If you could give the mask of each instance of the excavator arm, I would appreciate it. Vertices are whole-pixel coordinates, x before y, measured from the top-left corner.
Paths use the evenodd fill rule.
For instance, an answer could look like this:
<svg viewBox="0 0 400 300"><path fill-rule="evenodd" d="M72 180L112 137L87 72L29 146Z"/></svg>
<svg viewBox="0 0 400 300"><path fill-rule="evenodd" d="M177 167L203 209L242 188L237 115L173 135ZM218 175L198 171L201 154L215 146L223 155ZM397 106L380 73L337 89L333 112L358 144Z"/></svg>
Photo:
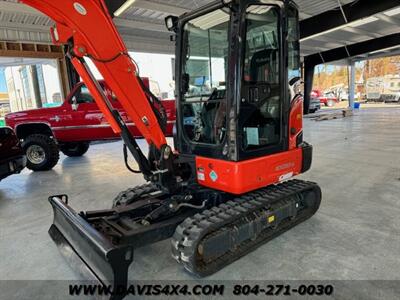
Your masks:
<svg viewBox="0 0 400 300"><path fill-rule="evenodd" d="M116 134L120 134L139 165L141 171L147 179L152 175L150 164L143 154L120 117L118 111L114 110L97 81L91 73L84 59L85 56L91 59L116 96L124 109L148 143L160 151L167 144L166 139L158 119L138 75L138 70L118 32L103 0L82 0L78 1L66 0L59 1L47 0L22 0L22 2L40 11L55 21L55 26L50 30L54 44L67 45L68 53L72 63L92 94L98 106L105 116Z"/></svg>

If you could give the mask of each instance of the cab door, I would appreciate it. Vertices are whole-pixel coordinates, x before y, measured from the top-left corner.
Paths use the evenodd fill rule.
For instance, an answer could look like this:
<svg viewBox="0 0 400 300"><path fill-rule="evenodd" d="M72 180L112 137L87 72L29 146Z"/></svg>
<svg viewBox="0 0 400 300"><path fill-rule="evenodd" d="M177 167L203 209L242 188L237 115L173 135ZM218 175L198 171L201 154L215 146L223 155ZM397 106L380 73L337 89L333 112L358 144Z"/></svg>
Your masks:
<svg viewBox="0 0 400 300"><path fill-rule="evenodd" d="M287 119L284 112L286 97L285 84L288 79L284 78L282 54L282 40L280 36L280 9L274 5L250 5L244 9L246 18L244 32L244 65L238 127L239 147L240 160L276 153L284 151L286 144L285 140Z"/></svg>
<svg viewBox="0 0 400 300"><path fill-rule="evenodd" d="M81 84L70 97L65 127L69 134L75 137L74 140L87 141L99 140L104 139L106 130L110 125L104 121L103 115L99 109L88 89L85 84Z"/></svg>

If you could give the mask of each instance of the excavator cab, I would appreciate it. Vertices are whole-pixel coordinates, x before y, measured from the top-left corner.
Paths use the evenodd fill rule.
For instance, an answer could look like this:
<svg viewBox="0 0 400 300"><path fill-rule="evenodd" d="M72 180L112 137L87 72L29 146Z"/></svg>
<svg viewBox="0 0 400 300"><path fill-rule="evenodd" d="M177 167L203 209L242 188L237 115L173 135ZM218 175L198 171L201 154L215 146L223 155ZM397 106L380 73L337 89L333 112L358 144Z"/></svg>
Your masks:
<svg viewBox="0 0 400 300"><path fill-rule="evenodd" d="M300 67L298 9L292 1L263 0L217 1L178 17L167 17L166 24L176 44L176 62L177 130L174 138L175 150L167 144L163 130L165 114L156 99L141 82L137 69L112 21L109 1L97 0L64 1L40 0L22 0L53 18L56 24L52 32L54 43L65 44L67 54L115 131L121 134L124 144L125 162L131 171L143 174L147 183L120 193L114 200L110 209L76 212L65 194L48 198L54 210L54 220L49 232L63 254L87 276L113 288L112 299L122 299L126 293L129 266L133 260L134 249L171 237L171 256L195 276L206 276L217 271L294 226L308 219L318 210L321 199L321 190L316 183L289 179L306 171L311 167L312 146L303 141L302 115L303 111L303 99L298 90ZM130 133L119 112L115 111L85 62L84 57L92 60L150 146L148 156L144 154ZM137 171L129 166L127 156L129 151L137 162Z"/></svg>
<svg viewBox="0 0 400 300"><path fill-rule="evenodd" d="M307 170L311 163L311 147L303 142L302 121L302 99L296 88L301 78L298 9L292 1L250 1L240 1L216 2L198 10L185 14L181 18L169 17L166 21L169 28L176 36L177 133L175 139L175 147L182 156L195 157L196 164L192 166L192 174L205 186L237 194L241 194L276 182L279 177L289 178ZM253 168L260 164L260 159L267 164L268 172L256 175ZM294 160L290 152L294 150L301 152ZM283 168L285 164L292 167ZM212 173L214 178L206 175Z"/></svg>
<svg viewBox="0 0 400 300"><path fill-rule="evenodd" d="M181 116L190 111L192 116L179 117L177 147L181 154L191 154L232 161L240 161L288 150L290 97L287 83L294 77L300 78L300 64L298 18L297 8L292 4L282 2L270 1L239 1L226 4L213 4L199 12L188 14L180 19L175 28L177 33L176 62L177 77L178 115ZM292 39L289 43L284 32L289 32Z"/></svg>

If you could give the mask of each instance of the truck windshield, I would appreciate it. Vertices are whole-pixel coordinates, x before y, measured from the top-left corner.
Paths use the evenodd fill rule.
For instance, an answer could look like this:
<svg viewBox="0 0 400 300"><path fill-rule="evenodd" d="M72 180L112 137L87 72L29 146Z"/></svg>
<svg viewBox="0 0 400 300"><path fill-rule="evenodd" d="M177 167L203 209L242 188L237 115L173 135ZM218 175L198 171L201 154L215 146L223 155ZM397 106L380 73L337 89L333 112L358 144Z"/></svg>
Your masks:
<svg viewBox="0 0 400 300"><path fill-rule="evenodd" d="M184 131L187 137L194 142L201 143L217 144L221 142L224 136L226 115L226 101L225 92L226 88L228 47L229 46L228 35L230 16L229 12L222 9L220 9L188 21L184 27L183 64L182 77L185 78L184 91L182 97L182 109L184 117L183 124Z"/></svg>

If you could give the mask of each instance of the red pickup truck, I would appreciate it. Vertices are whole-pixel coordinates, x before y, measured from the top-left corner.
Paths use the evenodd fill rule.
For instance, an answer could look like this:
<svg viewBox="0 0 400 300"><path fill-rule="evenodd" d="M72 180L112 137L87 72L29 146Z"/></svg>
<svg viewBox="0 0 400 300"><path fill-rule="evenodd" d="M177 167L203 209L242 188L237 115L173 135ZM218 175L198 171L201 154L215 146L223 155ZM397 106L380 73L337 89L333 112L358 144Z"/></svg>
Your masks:
<svg viewBox="0 0 400 300"><path fill-rule="evenodd" d="M88 150L91 141L110 140L120 138L113 131L111 127L101 112L87 88L83 83L78 83L65 100L61 106L57 107L36 109L20 112L12 113L5 116L5 121L8 126L14 129L17 136L22 142L22 146L26 154L27 160L27 168L36 171L50 170L56 165L59 159L59 150L69 157L83 156ZM106 95L114 107L119 110L122 117L127 124L133 135L138 138L142 137L132 121L130 120L113 93L104 81L99 81ZM168 120L166 136L172 136L173 127L176 120L175 105L175 100L161 100L166 111ZM143 78L144 84L149 86L149 82L147 78Z"/></svg>
<svg viewBox="0 0 400 300"><path fill-rule="evenodd" d="M328 93L326 94L319 90L312 90L311 95L311 97L315 98L319 98L321 104L323 104L326 106L331 107L335 106L339 102L338 98L333 95L332 93Z"/></svg>

